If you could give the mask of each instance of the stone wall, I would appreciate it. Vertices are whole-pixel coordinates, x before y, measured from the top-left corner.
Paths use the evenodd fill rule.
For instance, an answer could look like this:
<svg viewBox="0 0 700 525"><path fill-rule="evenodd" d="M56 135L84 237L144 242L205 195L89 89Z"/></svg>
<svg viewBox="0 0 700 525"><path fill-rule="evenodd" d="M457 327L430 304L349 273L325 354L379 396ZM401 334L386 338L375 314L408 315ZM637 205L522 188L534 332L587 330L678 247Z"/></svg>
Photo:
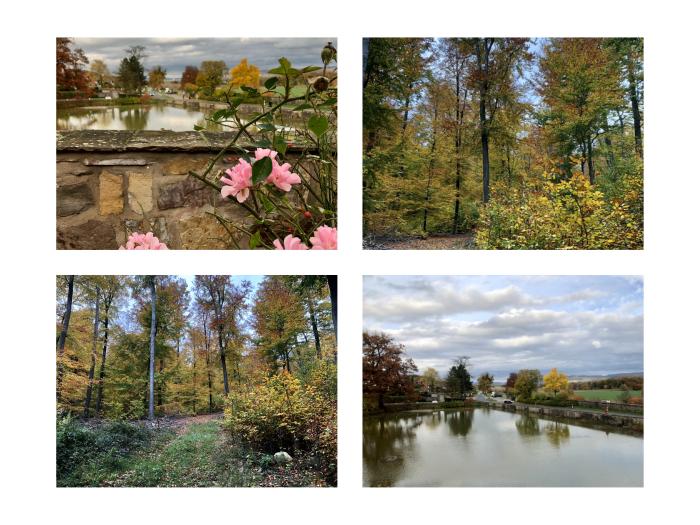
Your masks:
<svg viewBox="0 0 700 525"><path fill-rule="evenodd" d="M241 224L245 216L235 203L223 200L213 189L187 175L190 170L201 173L208 163L231 138L231 133L217 133L138 131L57 131L57 176L56 181L57 249L116 249L126 241L128 234L134 231L152 231L172 249L224 249L229 247L229 235L216 219L206 212L215 212ZM238 157L232 153L227 155L214 167L214 171L231 167ZM287 155L293 157L296 152L288 150Z"/></svg>

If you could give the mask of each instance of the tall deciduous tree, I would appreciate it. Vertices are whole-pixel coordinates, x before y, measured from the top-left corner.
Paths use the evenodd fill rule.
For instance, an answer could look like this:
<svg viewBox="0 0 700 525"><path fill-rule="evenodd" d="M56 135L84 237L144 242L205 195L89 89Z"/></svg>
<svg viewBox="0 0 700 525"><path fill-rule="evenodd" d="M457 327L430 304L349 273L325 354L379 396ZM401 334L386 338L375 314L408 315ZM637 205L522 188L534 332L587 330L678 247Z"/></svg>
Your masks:
<svg viewBox="0 0 700 525"><path fill-rule="evenodd" d="M196 85L197 76L200 70L195 66L189 65L185 67L185 68L182 74L180 82L180 87L184 89L187 84Z"/></svg>
<svg viewBox="0 0 700 525"><path fill-rule="evenodd" d="M155 361L157 318L157 314L156 310L157 306L156 281L156 277L152 275L147 277L147 282L149 287L151 299L151 316L149 346L149 377L148 400L148 419L153 420L155 416Z"/></svg>
<svg viewBox="0 0 700 525"><path fill-rule="evenodd" d="M100 315L101 289L99 284L96 284L94 291L94 303L95 307L94 316L94 324L92 342L92 348L90 366L88 377L88 382L85 399L84 410L84 417L87 418L90 416L91 402L93 389L96 360Z"/></svg>
<svg viewBox="0 0 700 525"><path fill-rule="evenodd" d="M73 48L74 44L72 38L60 37L56 37L56 84L57 90L69 90L82 91L87 89L89 81L87 73L83 68L88 64L88 60L83 50L79 48Z"/></svg>
<svg viewBox="0 0 700 525"><path fill-rule="evenodd" d="M67 288L65 308L62 318L61 330L57 342L57 360L58 364L57 371L57 387L56 392L57 402L60 401L61 395L61 388L64 371L62 360L65 350L65 344L70 322L73 301L74 279L75 275L69 275L67 279Z"/></svg>
<svg viewBox="0 0 700 525"><path fill-rule="evenodd" d="M377 396L379 408L383 409L385 405L385 397L391 393L405 395L413 393L413 386L412 375L418 371L412 359L404 357L404 346L395 342L386 334L382 333L372 334L364 331L363 336L363 392Z"/></svg>

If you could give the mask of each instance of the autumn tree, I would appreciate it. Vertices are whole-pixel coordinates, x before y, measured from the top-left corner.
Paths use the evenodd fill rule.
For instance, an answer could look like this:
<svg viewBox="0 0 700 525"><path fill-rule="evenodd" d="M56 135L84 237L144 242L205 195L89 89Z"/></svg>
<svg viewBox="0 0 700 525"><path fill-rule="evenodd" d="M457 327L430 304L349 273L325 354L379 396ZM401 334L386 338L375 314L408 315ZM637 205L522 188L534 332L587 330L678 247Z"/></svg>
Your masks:
<svg viewBox="0 0 700 525"><path fill-rule="evenodd" d="M422 376L423 380L427 386L430 393L436 392L436 387L439 382L440 378L437 370L431 367L427 367Z"/></svg>
<svg viewBox="0 0 700 525"><path fill-rule="evenodd" d="M96 364L97 354L98 335L100 319L100 313L101 291L99 279L95 278L93 295L95 308L94 313L94 317L92 343L92 348L89 372L88 375L88 383L86 391L83 416L86 418L90 417L91 402L94 382L94 376Z"/></svg>
<svg viewBox="0 0 700 525"><path fill-rule="evenodd" d="M533 393L537 390L542 379L540 371L531 369L523 369L518 372L514 387L514 391L516 395L517 400L525 402L529 401L532 397Z"/></svg>
<svg viewBox="0 0 700 525"><path fill-rule="evenodd" d="M95 83L97 83L101 88L105 86L109 80L110 76L109 70L106 64L103 60L95 59L90 62L89 72Z"/></svg>
<svg viewBox="0 0 700 525"><path fill-rule="evenodd" d="M148 80L148 84L151 88L156 89L161 89L165 83L167 71L160 66L156 66L149 71Z"/></svg>
<svg viewBox="0 0 700 525"><path fill-rule="evenodd" d="M88 64L88 60L83 50L79 48L73 48L74 44L72 38L56 37L56 87L58 91L66 90L79 91L84 91L88 88L89 82L89 77L87 73L83 68Z"/></svg>
<svg viewBox="0 0 700 525"><path fill-rule="evenodd" d="M543 378L543 387L545 391L553 393L555 395L568 390L569 381L567 375L558 371L556 368L552 368Z"/></svg>
<svg viewBox="0 0 700 525"><path fill-rule="evenodd" d="M479 391L483 393L487 393L491 392L493 387L494 377L488 373L484 373L479 376L477 382L477 387Z"/></svg>
<svg viewBox="0 0 700 525"><path fill-rule="evenodd" d="M283 368L292 373L292 362L296 350L300 345L308 326L304 314L304 308L299 296L286 284L282 278L268 277L260 284L252 310L253 316L253 324L257 337L257 345L270 364L271 370L276 371Z"/></svg>
<svg viewBox="0 0 700 525"><path fill-rule="evenodd" d="M74 275L69 275L66 279L66 286L67 290L64 310L62 314L61 330L57 339L57 379L56 392L57 402L60 402L61 394L61 387L64 371L63 362L63 357L65 350L65 345L71 317L73 301L74 281Z"/></svg>
<svg viewBox="0 0 700 525"><path fill-rule="evenodd" d="M586 172L592 185L595 181L596 171L594 159L594 146L606 129L608 113L621 105L621 93L613 55L603 39L589 38L569 38L565 39L554 39L547 44L539 65L542 76L538 90L544 105L545 126L552 142L557 148L560 156L568 159L573 153L580 156L581 172Z"/></svg>
<svg viewBox="0 0 700 525"><path fill-rule="evenodd" d="M247 58L243 58L240 63L231 69L229 75L229 84L237 87L242 86L257 88L260 83L260 71L254 64L248 64Z"/></svg>
<svg viewBox="0 0 700 525"><path fill-rule="evenodd" d="M226 65L224 61L203 61L200 66L195 82L201 92L206 96L211 96L217 87L223 83L223 76L226 69Z"/></svg>
<svg viewBox="0 0 700 525"><path fill-rule="evenodd" d="M363 336L363 393L377 396L379 408L383 410L385 406L385 397L390 394L411 395L413 391L412 375L418 371L412 359L405 357L404 346L393 341L391 337L383 333L372 334L364 331Z"/></svg>
<svg viewBox="0 0 700 525"><path fill-rule="evenodd" d="M196 85L197 77L200 69L195 66L187 65L183 71L180 81L180 86L183 90L187 84L191 84Z"/></svg>

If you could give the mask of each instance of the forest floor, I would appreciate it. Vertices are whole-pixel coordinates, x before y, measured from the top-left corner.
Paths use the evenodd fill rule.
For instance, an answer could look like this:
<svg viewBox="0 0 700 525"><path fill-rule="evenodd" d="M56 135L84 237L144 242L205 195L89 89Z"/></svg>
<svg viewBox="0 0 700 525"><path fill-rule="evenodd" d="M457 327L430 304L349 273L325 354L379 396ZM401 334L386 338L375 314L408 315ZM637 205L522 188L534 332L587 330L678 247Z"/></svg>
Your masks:
<svg viewBox="0 0 700 525"><path fill-rule="evenodd" d="M327 473L323 472L317 462L300 454L288 465L276 465L271 455L256 451L236 441L221 425L222 414L189 417L159 418L153 423L141 421L130 423L78 422L72 438L64 441L74 447L78 442L84 449L61 450L63 441L58 441L57 456L70 458L73 462L57 469L57 486L138 487L297 486L329 486ZM82 435L81 439L75 439L75 435Z"/></svg>
<svg viewBox="0 0 700 525"><path fill-rule="evenodd" d="M402 237L372 237L364 240L364 248L378 250L448 250L475 249L473 232L459 234L435 234L424 238L420 236Z"/></svg>

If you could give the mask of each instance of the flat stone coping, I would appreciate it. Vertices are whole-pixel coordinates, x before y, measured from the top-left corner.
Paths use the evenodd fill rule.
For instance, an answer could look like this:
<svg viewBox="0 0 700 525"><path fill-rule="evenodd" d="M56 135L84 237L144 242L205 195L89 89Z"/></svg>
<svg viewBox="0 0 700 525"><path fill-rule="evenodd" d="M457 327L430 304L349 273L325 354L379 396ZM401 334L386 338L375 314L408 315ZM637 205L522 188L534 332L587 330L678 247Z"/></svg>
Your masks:
<svg viewBox="0 0 700 525"><path fill-rule="evenodd" d="M233 139L234 133L230 132L208 132L186 131L182 132L166 131L93 130L78 130L76 131L57 131L56 147L58 152L175 152L190 153L217 153ZM304 150L303 145L288 145L287 152L300 152ZM237 146L249 149L256 149L251 144L241 140ZM229 151L236 152L233 148Z"/></svg>

